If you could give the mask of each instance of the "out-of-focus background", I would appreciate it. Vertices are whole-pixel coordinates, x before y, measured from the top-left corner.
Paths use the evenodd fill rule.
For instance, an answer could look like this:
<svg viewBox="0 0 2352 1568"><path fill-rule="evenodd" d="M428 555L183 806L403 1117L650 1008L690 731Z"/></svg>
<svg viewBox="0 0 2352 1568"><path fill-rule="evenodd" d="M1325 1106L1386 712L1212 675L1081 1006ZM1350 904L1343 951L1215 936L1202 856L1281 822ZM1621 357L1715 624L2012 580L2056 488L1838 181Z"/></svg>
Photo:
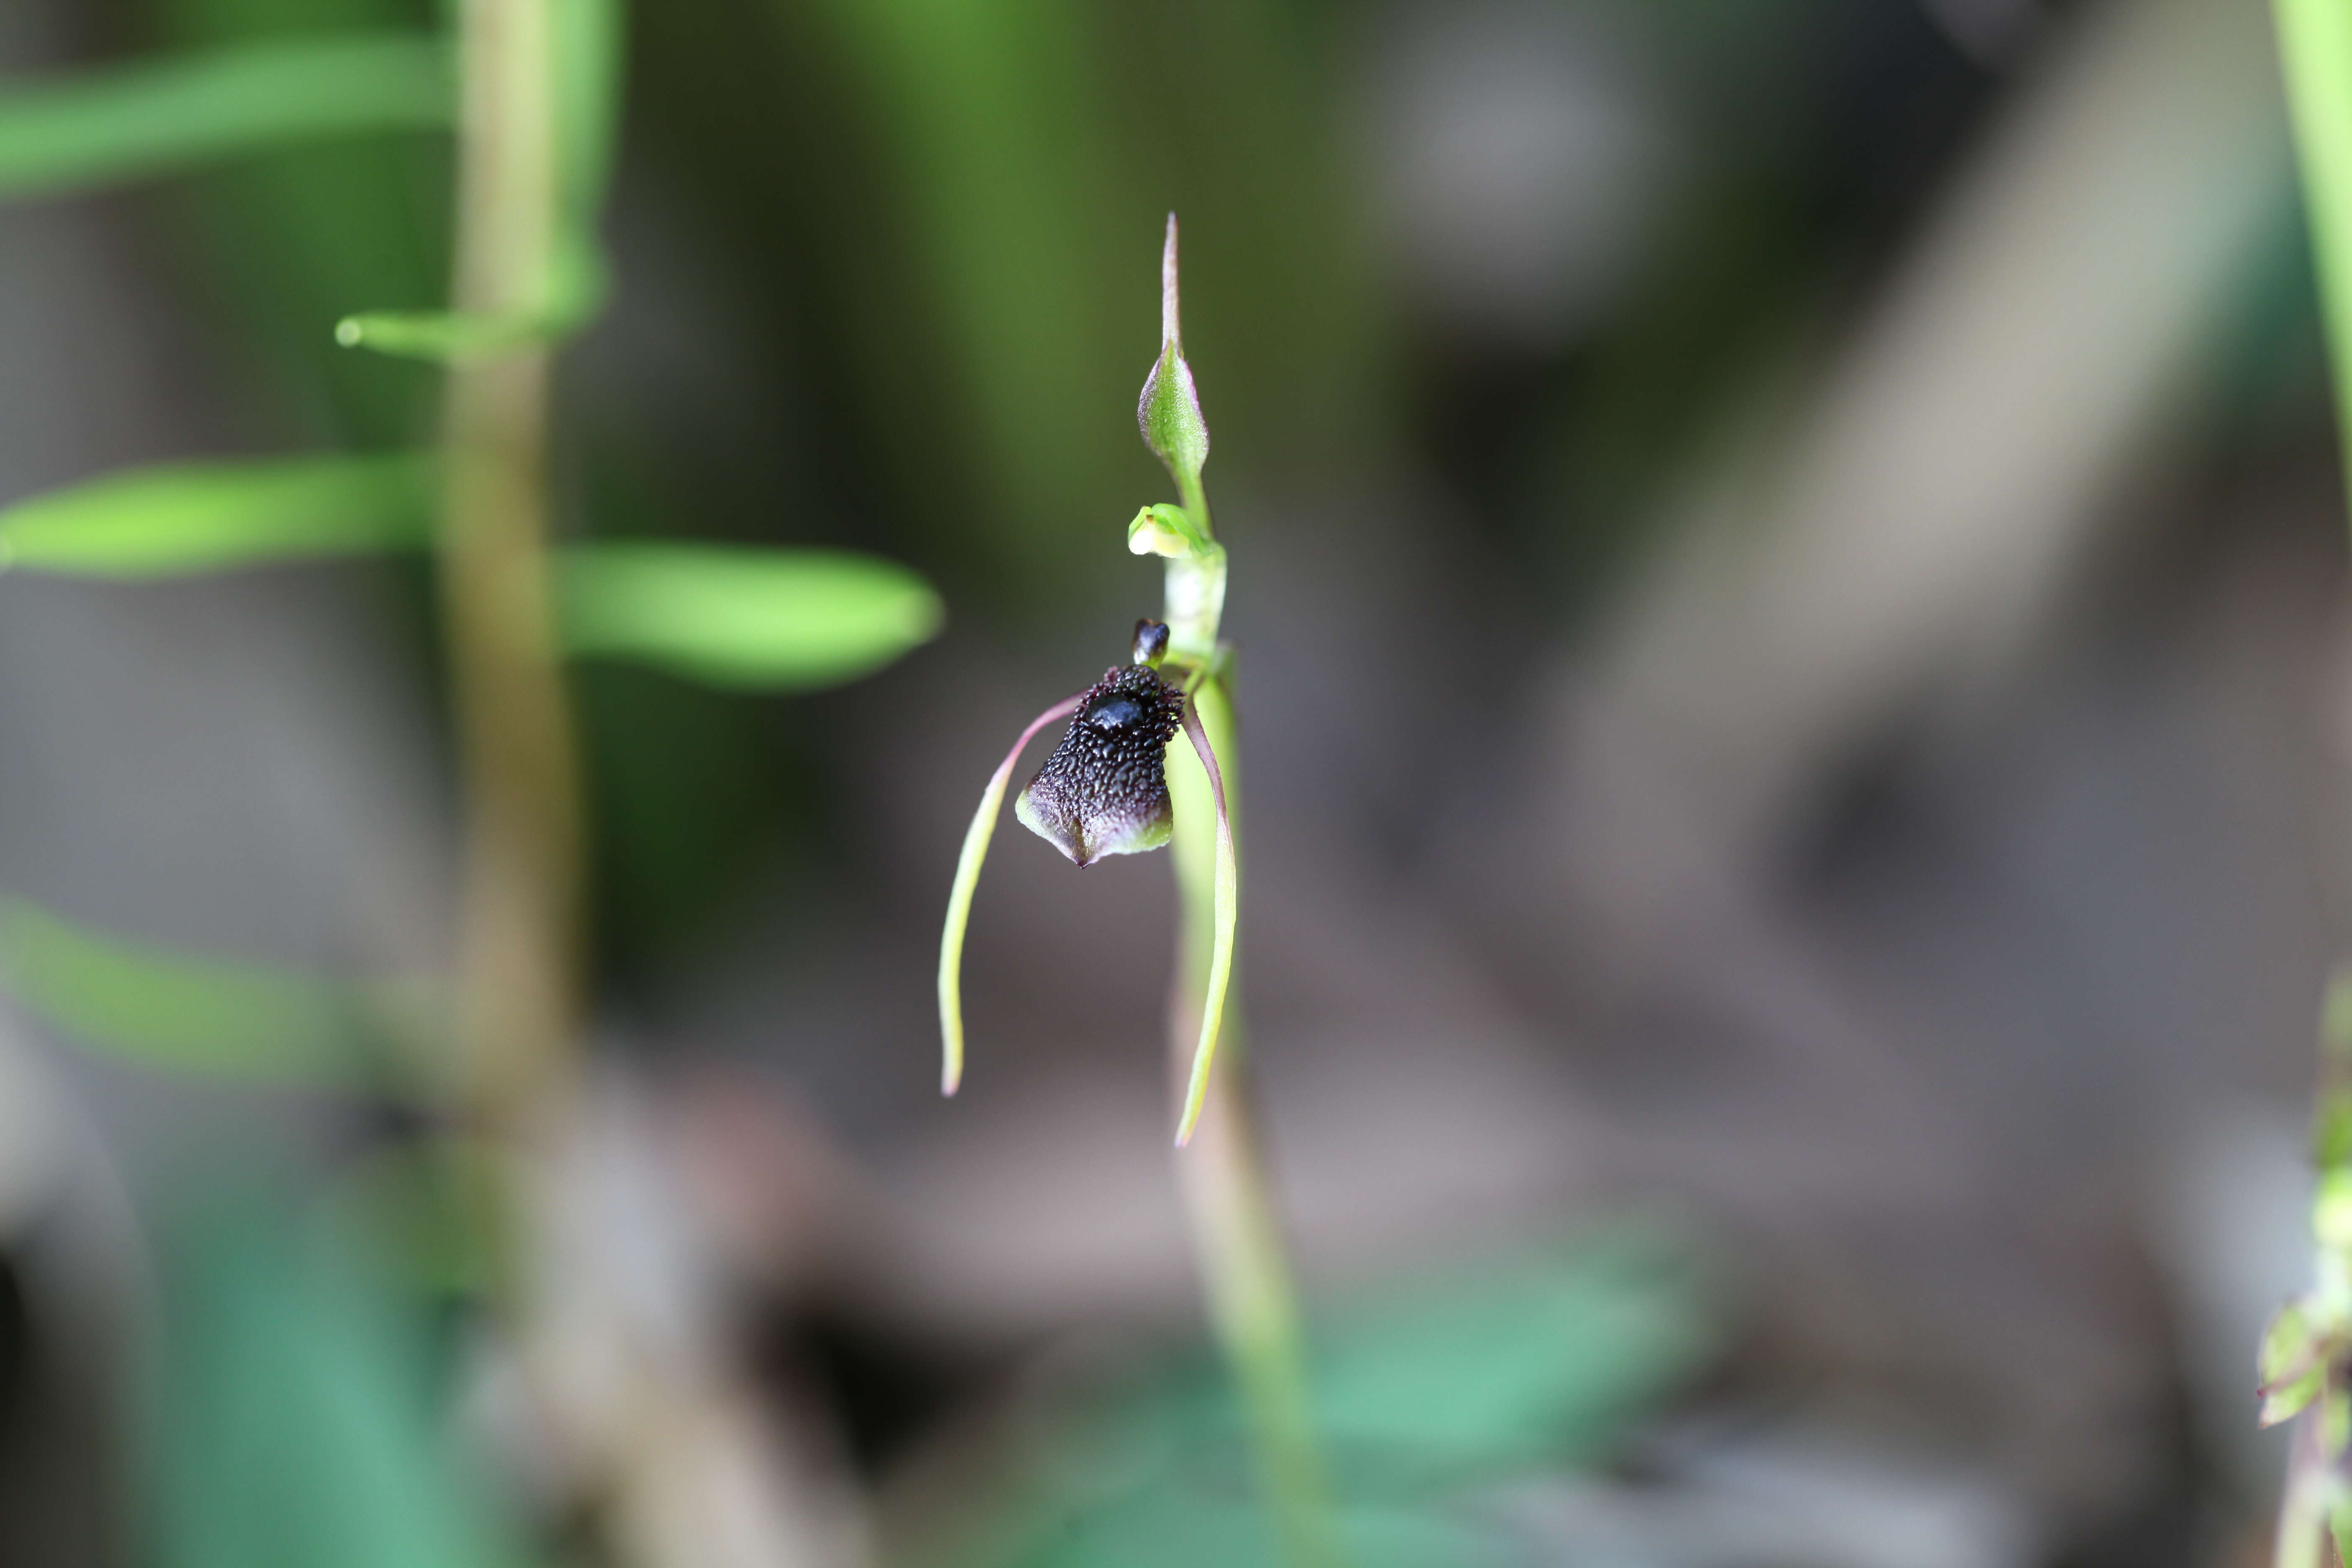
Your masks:
<svg viewBox="0 0 2352 1568"><path fill-rule="evenodd" d="M2242 0L639 0L629 21L608 311L560 361L554 472L565 533L850 546L912 566L946 604L945 633L873 678L807 696L752 696L604 664L575 676L593 845L591 1106L535 1183L530 1239L493 1259L429 1197L467 1178L425 1108L379 1084L174 1056L104 1005L123 951L355 994L430 985L449 963L456 809L429 575L415 563L268 567L145 584L0 575L0 943L17 979L0 1023L0 1562L11 1568L782 1568L1271 1563L1245 1451L1202 1328L1171 1172L1160 1031L1174 919L1166 856L1076 870L1008 827L982 881L965 973L973 1065L956 1101L938 1099L931 967L947 880L979 786L1024 721L1118 658L1160 584L1121 529L1169 489L1130 415L1154 352L1160 223L1182 216L1187 342L1216 443L1207 476L1233 567L1249 861L1241 984L1271 1155L1304 1279L1334 1491L1360 1562L1679 1568L2221 1568L2261 1560L2284 1446L2253 1430L2253 1342L2305 1269L2304 1129L2319 996L2352 909L2352 641L2330 405L2266 7ZM429 440L439 373L335 346L340 315L440 299L450 238L447 135L380 132L0 205L0 505L136 463ZM16 0L0 8L0 99L107 68L287 35L443 25L427 0ZM281 1034L368 1033L364 1007L270 1014ZM530 1310L492 1331L480 1304L518 1273ZM67 966L93 1013L23 981Z"/></svg>

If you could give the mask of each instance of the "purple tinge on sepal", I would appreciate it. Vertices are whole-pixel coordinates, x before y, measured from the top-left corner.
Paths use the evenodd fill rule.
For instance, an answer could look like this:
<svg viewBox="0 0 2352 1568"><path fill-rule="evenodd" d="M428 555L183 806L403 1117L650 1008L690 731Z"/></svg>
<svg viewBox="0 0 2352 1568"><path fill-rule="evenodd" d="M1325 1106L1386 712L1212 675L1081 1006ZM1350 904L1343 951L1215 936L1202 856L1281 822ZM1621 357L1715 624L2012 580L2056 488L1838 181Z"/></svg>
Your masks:
<svg viewBox="0 0 2352 1568"><path fill-rule="evenodd" d="M1150 851L1168 844L1173 833L1173 814L1165 775L1165 748L1181 723L1184 698L1145 666L1111 668L1086 694L1062 741L1014 802L1016 817L1081 868L1107 856Z"/></svg>

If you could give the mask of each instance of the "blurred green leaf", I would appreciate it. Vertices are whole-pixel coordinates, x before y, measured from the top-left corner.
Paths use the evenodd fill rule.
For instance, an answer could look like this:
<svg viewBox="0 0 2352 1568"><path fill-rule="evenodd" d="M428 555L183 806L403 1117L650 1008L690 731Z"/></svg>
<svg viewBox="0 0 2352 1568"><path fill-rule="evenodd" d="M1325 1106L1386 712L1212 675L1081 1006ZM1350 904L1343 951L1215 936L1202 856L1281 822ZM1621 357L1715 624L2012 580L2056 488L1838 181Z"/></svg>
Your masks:
<svg viewBox="0 0 2352 1568"><path fill-rule="evenodd" d="M394 357L441 362L506 351L521 345L558 342L590 322L602 308L608 286L601 256L591 240L577 236L557 253L543 310L492 316L445 311L366 311L340 319L333 332L337 342L347 348L364 348Z"/></svg>
<svg viewBox="0 0 2352 1568"><path fill-rule="evenodd" d="M1555 1245L1462 1268L1413 1286L1366 1294L1319 1318L1310 1347L1318 1421L1331 1461L1349 1559L1363 1568L1450 1568L1522 1562L1525 1543L1477 1527L1463 1497L1514 1472L1588 1470L1701 1366L1721 1337L1711 1271L1693 1238L1674 1226L1629 1218ZM975 1548L957 1560L971 1568L1150 1568L1213 1562L1222 1568L1277 1568L1277 1542L1254 1496L1245 1433L1226 1377L1196 1362L1055 1429L1039 1445L1012 1453L1014 1501L984 1504Z"/></svg>
<svg viewBox="0 0 2352 1568"><path fill-rule="evenodd" d="M2311 1404L2324 1387L2328 1351L2313 1319L2307 1299L2287 1302L2266 1329L2258 1357L2259 1426L2268 1427L2293 1417Z"/></svg>
<svg viewBox="0 0 2352 1568"><path fill-rule="evenodd" d="M1718 1332L1699 1261L1688 1239L1662 1227L1625 1224L1556 1248L1449 1273L1444 1279L1354 1307L1319 1324L1313 1347L1318 1417L1336 1450L1386 1468L1401 1459L1433 1474L1493 1470L1547 1458L1590 1459L1638 1413L1664 1397L1704 1357Z"/></svg>
<svg viewBox="0 0 2352 1568"><path fill-rule="evenodd" d="M1240 1476L1202 1475L1162 1474L1105 1510L1076 1511L1017 1558L982 1560L1026 1568L1288 1568L1297 1561L1283 1554L1264 1516L1248 1500L1246 1484ZM1344 1568L1527 1568L1530 1561L1524 1545L1491 1525L1483 1528L1474 1510L1444 1510L1367 1500L1346 1509L1341 1523Z"/></svg>
<svg viewBox="0 0 2352 1568"><path fill-rule="evenodd" d="M335 324L334 340L343 347L366 349L397 358L446 362L556 341L578 326L579 320L559 311L495 315L474 315L445 311L397 311L375 310L343 317Z"/></svg>
<svg viewBox="0 0 2352 1568"><path fill-rule="evenodd" d="M2352 11L2333 0L2274 0L2273 16L2323 308L2340 434L2352 437ZM2352 446L2347 446L2345 479L2352 484Z"/></svg>
<svg viewBox="0 0 2352 1568"><path fill-rule="evenodd" d="M344 555L421 545L430 538L433 505L431 461L413 455L188 462L126 471L36 497L0 510L0 559L12 567L65 574L136 579L216 570L282 560Z"/></svg>
<svg viewBox="0 0 2352 1568"><path fill-rule="evenodd" d="M599 314L609 293L609 278L597 231L615 142L624 54L625 22L619 0L561 0L552 7L554 87L552 114L557 153L559 228L539 308L494 316L425 310L370 310L342 317L334 327L337 343L402 358L444 362L562 340L584 327Z"/></svg>
<svg viewBox="0 0 2352 1568"><path fill-rule="evenodd" d="M265 1209L193 1225L182 1215L166 1245L158 1396L153 1401L153 1497L146 1516L150 1561L161 1568L519 1568L530 1560L515 1526L487 1491L480 1456L464 1453L442 1391L446 1383L420 1304L390 1286L389 1272L352 1237L326 1230L330 1214L315 1211L303 1225Z"/></svg>
<svg viewBox="0 0 2352 1568"><path fill-rule="evenodd" d="M563 641L573 655L633 660L716 685L748 689L800 690L838 684L872 672L934 636L943 620L939 598L916 574L881 558L829 551L627 542L576 546L559 553L558 584Z"/></svg>
<svg viewBox="0 0 2352 1568"><path fill-rule="evenodd" d="M289 423L289 448L386 450L425 445L436 428L438 379L406 363L344 353L331 341L332 322L355 308L429 309L442 304L448 280L454 146L447 135L407 134L311 141L197 171L158 190L159 238L171 247L170 260L185 265L189 307L226 311L215 327L236 343L249 391ZM133 0L126 16L141 37L188 52L390 34L445 38L455 9L440 0Z"/></svg>
<svg viewBox="0 0 2352 1568"><path fill-rule="evenodd" d="M0 900L0 977L17 1002L87 1043L146 1065L277 1081L328 1081L353 1077L366 1039L418 1029L433 1002L425 987L415 984L352 984L267 966L204 960L91 931L27 902Z"/></svg>
<svg viewBox="0 0 2352 1568"><path fill-rule="evenodd" d="M454 119L453 77L448 46L430 36L389 34L259 43L94 70L70 79L0 89L0 195L37 195L169 174L233 157L331 138L378 132L446 130Z"/></svg>
<svg viewBox="0 0 2352 1568"><path fill-rule="evenodd" d="M588 247L593 248L595 225L604 199L617 133L627 26L621 0L559 0L552 12L559 179L567 219Z"/></svg>

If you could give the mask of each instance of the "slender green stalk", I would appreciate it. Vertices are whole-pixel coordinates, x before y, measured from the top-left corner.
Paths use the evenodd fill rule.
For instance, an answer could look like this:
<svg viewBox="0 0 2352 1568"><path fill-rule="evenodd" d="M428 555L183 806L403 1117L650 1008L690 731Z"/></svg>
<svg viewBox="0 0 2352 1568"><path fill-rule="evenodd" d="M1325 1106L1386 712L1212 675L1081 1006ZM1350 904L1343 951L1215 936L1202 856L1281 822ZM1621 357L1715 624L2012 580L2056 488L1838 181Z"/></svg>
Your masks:
<svg viewBox="0 0 2352 1568"><path fill-rule="evenodd" d="M1297 1292L1247 1089L1246 1039L1237 1005L1226 1003L1221 1058L1205 1081L1205 1109L1188 1146L1176 1156L1177 1171L1213 1329L1238 1385L1286 1561L1302 1568L1343 1562L1314 1423ZM1173 846L1180 895L1178 979L1171 1006L1169 1066L1172 1089L1188 1081L1216 947L1217 842L1205 829L1214 814L1209 779L1198 760L1171 747L1170 778L1180 826ZM1221 764L1229 820L1238 806L1238 753L1229 673L1203 681L1193 695L1201 724Z"/></svg>
<svg viewBox="0 0 2352 1568"><path fill-rule="evenodd" d="M2315 1568L2328 1557L2326 1537L2332 1532L2339 1557L2352 1548L2352 1492L2342 1477L2342 1462L2352 1441L2352 981L2340 973L2331 990L2321 1032L2322 1054L2313 1146L2320 1178L2312 1217L2315 1258L2313 1288L2281 1311L2265 1335L2260 1360L2262 1425L2299 1418L2275 1538L2276 1568ZM2340 0L2276 0L2274 13L2290 113L2301 172L2332 373L2347 496L2352 498L2352 6Z"/></svg>
<svg viewBox="0 0 2352 1568"><path fill-rule="evenodd" d="M1179 825L1173 846L1180 898L1178 966L1170 1019L1170 1079L1183 1097L1177 1171L1213 1329L1236 1379L1286 1558L1296 1568L1321 1568L1343 1561L1314 1422L1296 1287L1247 1092L1244 1029L1225 987L1230 972L1230 910L1237 876L1239 749L1234 717L1233 661L1219 642L1228 560L1214 538L1201 471L1209 440L1181 346L1176 222L1171 215L1162 265L1162 356L1146 387L1141 416L1148 443L1167 465L1183 498L1181 516L1149 508L1130 530L1130 548L1166 556L1164 619L1170 627L1170 658L1200 672L1191 696L1204 754L1171 745L1168 779ZM1222 1012L1223 1060L1213 1062L1220 1032L1203 1014L1212 1004ZM1218 761L1221 785L1206 771L1210 754ZM1225 827L1212 833L1222 805Z"/></svg>
<svg viewBox="0 0 2352 1568"><path fill-rule="evenodd" d="M465 800L458 1020L475 1107L493 1122L511 1122L565 1079L575 1025L582 826L572 721L561 672L546 545L549 525L545 477L551 352L541 342L521 342L452 363L446 386L441 574ZM460 101L454 310L466 315L507 318L541 306L562 237L552 0L464 0L460 9Z"/></svg>

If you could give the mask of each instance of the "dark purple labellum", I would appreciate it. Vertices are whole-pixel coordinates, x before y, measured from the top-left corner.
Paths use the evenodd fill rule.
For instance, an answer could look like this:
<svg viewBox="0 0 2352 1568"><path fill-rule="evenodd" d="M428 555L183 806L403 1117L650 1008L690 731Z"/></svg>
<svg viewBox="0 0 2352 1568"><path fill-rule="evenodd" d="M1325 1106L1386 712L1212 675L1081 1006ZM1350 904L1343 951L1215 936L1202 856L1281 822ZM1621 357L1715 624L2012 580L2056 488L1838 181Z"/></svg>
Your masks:
<svg viewBox="0 0 2352 1568"><path fill-rule="evenodd" d="M1107 856L1144 852L1163 847L1172 836L1173 820L1164 766L1165 748L1181 723L1184 698L1145 666L1114 667L1089 689L1062 741L1014 802L1016 817L1081 868Z"/></svg>

